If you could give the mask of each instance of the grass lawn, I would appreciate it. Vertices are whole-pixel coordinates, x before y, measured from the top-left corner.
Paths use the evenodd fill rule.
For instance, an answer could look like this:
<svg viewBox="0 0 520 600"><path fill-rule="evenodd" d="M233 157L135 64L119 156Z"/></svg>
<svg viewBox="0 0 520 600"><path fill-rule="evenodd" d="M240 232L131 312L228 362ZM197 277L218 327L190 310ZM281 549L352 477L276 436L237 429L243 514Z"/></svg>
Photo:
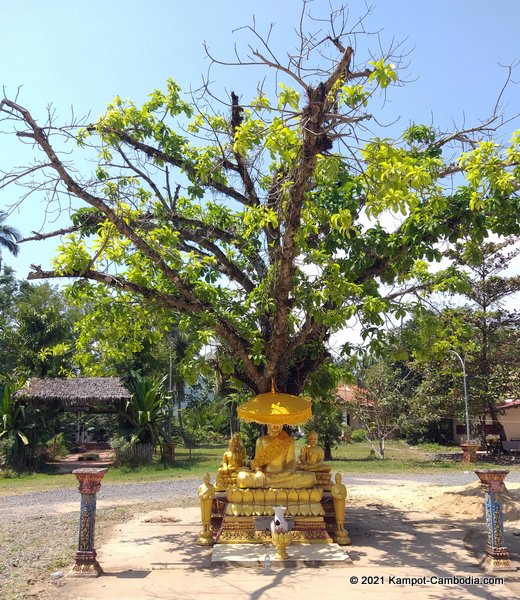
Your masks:
<svg viewBox="0 0 520 600"><path fill-rule="evenodd" d="M371 444L363 443L342 444L333 450L333 460L330 464L333 472L359 474L382 473L417 473L427 471L466 470L476 468L462 463L455 456L460 451L454 446L446 447L435 445L424 445L412 447L401 441L392 441L387 443L385 460L370 457ZM181 447L176 448L176 460L174 466L166 466L159 464L133 469L121 467L110 468L104 479L105 482L118 483L165 480L172 478L201 477L206 470L212 475L213 481L223 453L228 448L224 446L202 446L192 450L190 459L189 450ZM17 475L0 471L0 496L77 486L77 479L71 474L36 473ZM478 468L497 468L498 465L479 459ZM507 463L507 468L512 471L520 471L520 465ZM304 444L304 440L297 440L298 449Z"/></svg>

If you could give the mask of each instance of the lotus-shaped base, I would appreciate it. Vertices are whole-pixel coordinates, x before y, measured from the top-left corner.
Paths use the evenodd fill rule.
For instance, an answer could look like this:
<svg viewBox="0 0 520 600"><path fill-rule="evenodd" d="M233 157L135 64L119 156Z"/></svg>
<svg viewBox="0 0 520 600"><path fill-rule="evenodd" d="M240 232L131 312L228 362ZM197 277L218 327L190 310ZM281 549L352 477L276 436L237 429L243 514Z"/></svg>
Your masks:
<svg viewBox="0 0 520 600"><path fill-rule="evenodd" d="M277 559L284 560L288 558L288 555L286 551L286 547L292 543L293 537L292 532L288 531L289 532L272 533L272 541L276 548L276 552L275 557Z"/></svg>

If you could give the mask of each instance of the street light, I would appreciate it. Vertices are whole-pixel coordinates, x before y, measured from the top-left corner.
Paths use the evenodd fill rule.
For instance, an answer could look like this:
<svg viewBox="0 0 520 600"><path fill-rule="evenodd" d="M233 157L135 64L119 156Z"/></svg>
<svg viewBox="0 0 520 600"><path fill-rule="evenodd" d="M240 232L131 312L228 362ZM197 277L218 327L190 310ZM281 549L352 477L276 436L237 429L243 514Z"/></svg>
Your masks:
<svg viewBox="0 0 520 600"><path fill-rule="evenodd" d="M465 364L460 354L453 350L449 350L449 352L457 356L462 366L463 372L463 380L464 396L465 406L466 426L467 442L471 441L470 440L470 426L468 405L467 390L466 375Z"/></svg>

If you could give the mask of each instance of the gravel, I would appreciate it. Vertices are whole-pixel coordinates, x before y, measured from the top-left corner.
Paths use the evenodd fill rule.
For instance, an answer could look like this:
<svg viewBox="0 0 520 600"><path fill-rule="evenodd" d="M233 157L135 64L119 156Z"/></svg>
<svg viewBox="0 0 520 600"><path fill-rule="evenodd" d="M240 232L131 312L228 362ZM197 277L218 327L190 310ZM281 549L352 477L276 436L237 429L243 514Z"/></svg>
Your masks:
<svg viewBox="0 0 520 600"><path fill-rule="evenodd" d="M103 483L98 494L98 501L106 501L112 503L121 503L169 501L197 505L197 489L201 482L201 477L197 478L177 479L170 481L161 481L117 484ZM22 516L49 514L55 513L60 505L67 503L77 504L77 510L79 506L80 496L76 487L39 492L34 492L8 496L0 496L0 520ZM464 485L477 481L475 474L469 470L464 472L401 474L401 473L356 475L343 474L343 482L347 485L380 485L386 482L397 485L408 482L422 483L432 485L451 486ZM516 483L520 481L520 472L513 472L508 475L506 482Z"/></svg>

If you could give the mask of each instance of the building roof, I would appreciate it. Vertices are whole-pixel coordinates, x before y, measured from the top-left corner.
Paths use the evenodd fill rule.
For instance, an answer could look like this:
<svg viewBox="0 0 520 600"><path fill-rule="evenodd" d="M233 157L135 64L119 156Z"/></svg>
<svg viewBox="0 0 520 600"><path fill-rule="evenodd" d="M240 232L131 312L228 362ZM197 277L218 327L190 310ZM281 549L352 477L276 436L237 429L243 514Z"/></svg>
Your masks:
<svg viewBox="0 0 520 600"><path fill-rule="evenodd" d="M507 402L504 403L496 406L496 409L500 409L501 410L520 406L520 398L519 400L515 400Z"/></svg>
<svg viewBox="0 0 520 600"><path fill-rule="evenodd" d="M342 384L335 389L335 394L340 403L349 404L358 404L362 403L369 406L373 405L373 401L367 397L367 392L365 389L353 384Z"/></svg>
<svg viewBox="0 0 520 600"><path fill-rule="evenodd" d="M67 410L77 411L116 412L122 409L126 400L130 399L131 395L119 377L91 377L89 378L32 378L19 390L14 394L15 398L26 401L34 406L60 406Z"/></svg>

